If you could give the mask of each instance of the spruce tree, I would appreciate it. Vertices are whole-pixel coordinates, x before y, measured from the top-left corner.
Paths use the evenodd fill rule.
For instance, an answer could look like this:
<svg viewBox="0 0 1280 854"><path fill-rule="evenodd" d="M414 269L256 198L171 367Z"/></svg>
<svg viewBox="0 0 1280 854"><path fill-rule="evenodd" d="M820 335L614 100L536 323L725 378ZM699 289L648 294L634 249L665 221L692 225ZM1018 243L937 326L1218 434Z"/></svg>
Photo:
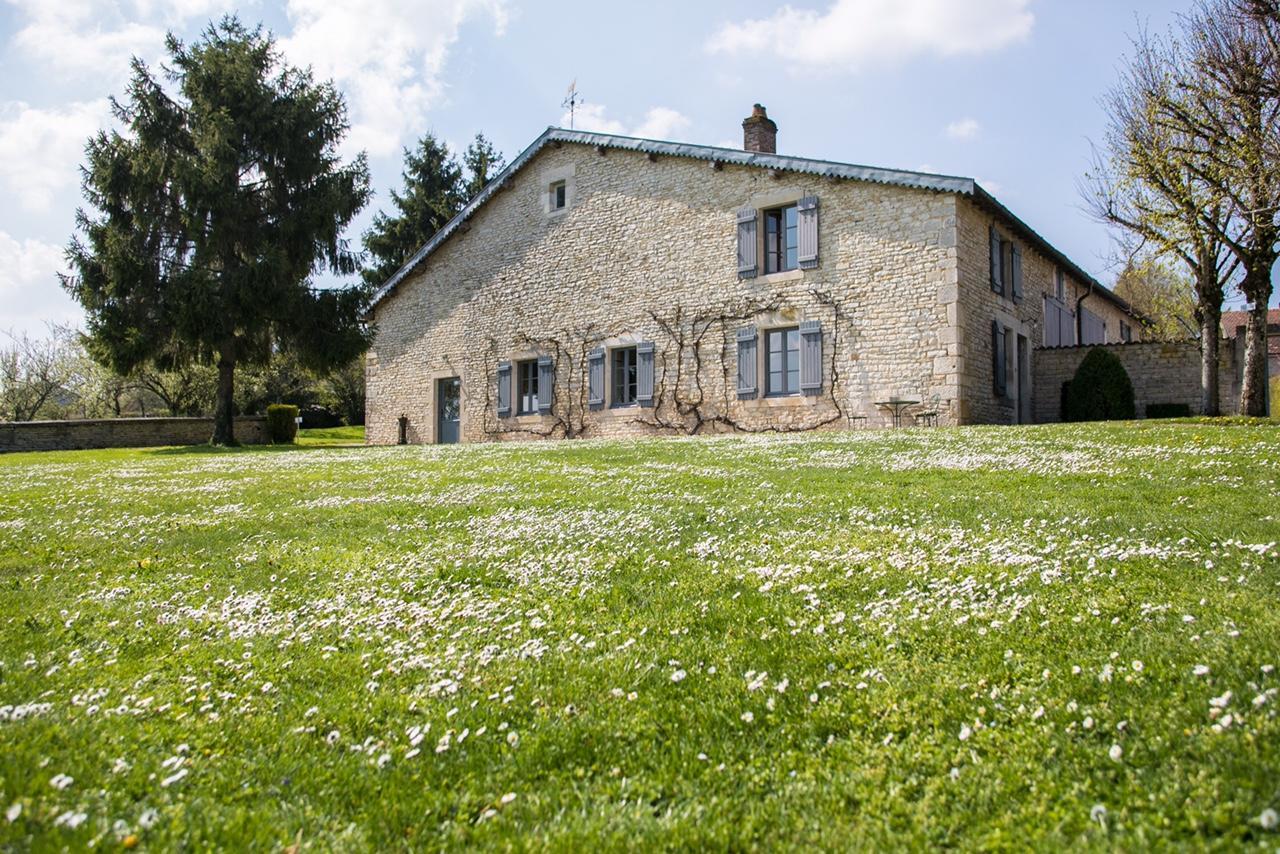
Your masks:
<svg viewBox="0 0 1280 854"><path fill-rule="evenodd" d="M99 133L88 144L82 191L95 213L79 211L76 218L85 240L73 239L67 251L74 272L62 284L86 308L89 347L96 358L123 374L150 363L174 365L200 361L216 363L218 373L213 443L233 444L234 374L237 365L264 365L274 352L288 351L316 370L343 364L367 347L369 336L359 321L367 301L363 289L318 289L312 286L311 273L326 266L338 274L354 274L358 261L340 235L369 198L369 175L364 155L344 165L336 152L348 128L344 101L333 85L283 63L271 36L229 17L210 27L189 47L170 34L166 44L169 62L160 78L136 58L126 99L112 104L125 133Z"/></svg>

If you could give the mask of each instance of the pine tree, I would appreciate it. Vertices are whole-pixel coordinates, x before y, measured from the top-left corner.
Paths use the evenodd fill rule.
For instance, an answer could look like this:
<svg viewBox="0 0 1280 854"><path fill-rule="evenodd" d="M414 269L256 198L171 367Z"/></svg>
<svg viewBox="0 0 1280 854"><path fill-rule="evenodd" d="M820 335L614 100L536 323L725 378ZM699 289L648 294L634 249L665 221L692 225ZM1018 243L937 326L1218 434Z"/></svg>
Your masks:
<svg viewBox="0 0 1280 854"><path fill-rule="evenodd" d="M405 148L404 191L391 191L391 198L396 212L393 216L381 211L376 215L372 227L364 234L364 244L371 260L363 272L364 282L375 289L399 269L419 248L447 223L466 201L462 170L443 143L437 140L433 134L426 133L412 152Z"/></svg>
<svg viewBox="0 0 1280 854"><path fill-rule="evenodd" d="M475 138L465 151L463 161L469 173L466 189L467 199L474 198L495 175L502 171L505 165L505 161L502 155L482 133L477 133Z"/></svg>
<svg viewBox="0 0 1280 854"><path fill-rule="evenodd" d="M402 173L404 191L391 191L394 213L379 212L363 239L370 261L363 273L365 284L372 288L379 287L398 270L504 167L504 158L480 132L463 154L463 162L460 166L446 146L428 132L413 151L405 150L405 167Z"/></svg>
<svg viewBox="0 0 1280 854"><path fill-rule="evenodd" d="M316 83L308 72L283 64L271 36L227 16L188 47L171 34L166 43L169 60L162 82L136 58L126 102L114 102L114 112L126 132L100 133L88 142L83 192L97 216L79 210L76 221L86 240L73 239L67 252L74 271L62 285L84 306L88 319L88 345L95 358L124 374L147 364L174 365L213 361L219 371L212 442L233 444L234 374L237 365L265 364L273 352L286 350L317 370L344 363L368 347L368 334L359 321L367 301L363 289L315 289L309 278L323 265L340 274L354 274L359 258L347 248L340 234L369 198L369 175L364 155L344 165L336 151L348 128L344 100L331 83Z"/></svg>

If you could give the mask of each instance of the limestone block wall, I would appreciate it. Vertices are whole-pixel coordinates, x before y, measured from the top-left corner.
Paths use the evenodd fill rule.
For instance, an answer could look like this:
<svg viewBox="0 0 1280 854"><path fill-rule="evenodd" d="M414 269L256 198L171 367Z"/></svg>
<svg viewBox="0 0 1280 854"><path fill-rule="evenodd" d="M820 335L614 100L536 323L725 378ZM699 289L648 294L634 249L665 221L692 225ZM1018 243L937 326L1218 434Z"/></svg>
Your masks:
<svg viewBox="0 0 1280 854"><path fill-rule="evenodd" d="M1202 414L1200 352L1199 342L1193 340L1176 342L1147 342L1105 345L1106 349L1118 357L1125 368L1134 387L1136 410L1138 418L1145 417L1147 404L1185 403L1193 414ZM1036 350L1033 361L1036 387L1035 402L1035 419L1039 424L1061 421L1061 391L1063 383L1069 381L1091 347L1067 347ZM1223 414L1238 413L1242 352L1230 340L1222 340L1219 351L1220 408Z"/></svg>
<svg viewBox="0 0 1280 854"><path fill-rule="evenodd" d="M100 448L192 445L208 442L213 430L213 418L174 418L160 417L55 421L9 422L0 423L0 452L91 449ZM234 433L237 440L243 444L263 444L270 441L265 416L246 416L235 419Z"/></svg>
<svg viewBox="0 0 1280 854"><path fill-rule="evenodd" d="M1044 346L1045 298L1055 292L1058 264L1021 237L1012 222L986 210L967 197L957 197L960 296L955 334L964 354L959 369L961 423L1017 423L1020 393L1033 402L1039 398L1036 348ZM994 319L1027 339L1031 389L1019 389L1017 369L1010 372L1007 394L999 397L995 392L991 326ZM1015 302L1008 287L1003 297L990 288L989 226L994 223L1001 234L1015 243L1022 251L1023 298ZM1118 342L1121 321L1130 324L1135 341L1141 337L1140 324L1112 302L1095 292L1090 295L1088 285L1064 271L1066 303L1073 311L1083 296L1083 305L1106 321L1108 340ZM1027 406L1034 412L1034 402Z"/></svg>
<svg viewBox="0 0 1280 854"><path fill-rule="evenodd" d="M952 194L710 163L566 143L543 151L374 310L375 341L367 357L367 442L395 443L405 416L408 442L435 442L437 382L460 377L462 441L525 439L550 435L613 436L668 432L661 424L703 431L793 429L861 423L883 425L889 414L875 403L902 394L936 405L943 424L958 422L960 340L950 331L957 315L956 199ZM736 329L747 324L767 328L820 319L824 333L823 395L739 400L736 394ZM745 206L763 208L817 195L820 207L818 268L738 279L735 211ZM594 410L586 405L586 356L591 349L640 342L654 342L657 407ZM497 364L541 355L557 360L553 413L500 419L496 415ZM548 210L547 189L558 180L565 181L569 206L559 213Z"/></svg>

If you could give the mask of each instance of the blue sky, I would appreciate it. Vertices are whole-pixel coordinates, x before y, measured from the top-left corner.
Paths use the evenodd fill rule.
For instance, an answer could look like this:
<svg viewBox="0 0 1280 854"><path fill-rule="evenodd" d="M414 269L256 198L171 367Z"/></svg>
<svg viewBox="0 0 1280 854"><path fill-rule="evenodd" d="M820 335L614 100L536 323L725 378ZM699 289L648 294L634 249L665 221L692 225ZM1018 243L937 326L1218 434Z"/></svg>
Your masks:
<svg viewBox="0 0 1280 854"><path fill-rule="evenodd" d="M353 126L348 149L369 151L376 196L350 234L355 240L400 180L400 149L429 129L459 149L481 130L511 159L548 125L565 123L561 102L574 79L586 102L578 115L578 127L711 144L741 145L740 123L754 102L764 103L779 126L780 153L976 177L1020 216L1105 283L1115 278L1109 234L1081 211L1076 184L1104 122L1098 103L1139 25L1163 30L1188 3L1129 0L829 0L613 3L530 0L256 0L0 0L0 312L0 330L42 332L46 321L78 322L79 310L61 291L55 278L79 202L78 171L84 139L107 122L106 97L122 92L130 54L159 59L166 29L190 39L211 19L232 11L248 22L261 21L279 37L286 57L335 80L347 95Z"/></svg>

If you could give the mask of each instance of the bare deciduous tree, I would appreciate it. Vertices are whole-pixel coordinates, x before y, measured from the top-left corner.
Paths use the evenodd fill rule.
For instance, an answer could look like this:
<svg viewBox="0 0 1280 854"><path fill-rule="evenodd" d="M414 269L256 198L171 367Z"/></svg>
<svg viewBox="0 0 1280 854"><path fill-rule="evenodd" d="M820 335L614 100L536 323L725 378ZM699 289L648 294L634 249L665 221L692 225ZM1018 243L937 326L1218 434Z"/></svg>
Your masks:
<svg viewBox="0 0 1280 854"><path fill-rule="evenodd" d="M66 337L55 328L51 327L49 336L35 339L26 333L6 333L7 343L0 346L0 419L14 421L29 421L35 419L63 393L74 374L74 359Z"/></svg>
<svg viewBox="0 0 1280 854"><path fill-rule="evenodd" d="M1122 228L1120 246L1130 261L1144 254L1176 258L1184 264L1192 278L1202 357L1202 412L1216 416L1220 411L1218 373L1220 321L1225 292L1240 266L1223 236L1238 231L1239 223L1222 193L1202 177L1210 162L1212 141L1182 129L1170 127L1163 116L1171 104L1186 96L1177 86L1178 69L1186 62L1180 43L1154 38L1144 32L1134 42L1134 52L1118 83L1102 100L1109 124L1102 150L1095 150L1094 164L1080 188L1089 209L1098 220Z"/></svg>

